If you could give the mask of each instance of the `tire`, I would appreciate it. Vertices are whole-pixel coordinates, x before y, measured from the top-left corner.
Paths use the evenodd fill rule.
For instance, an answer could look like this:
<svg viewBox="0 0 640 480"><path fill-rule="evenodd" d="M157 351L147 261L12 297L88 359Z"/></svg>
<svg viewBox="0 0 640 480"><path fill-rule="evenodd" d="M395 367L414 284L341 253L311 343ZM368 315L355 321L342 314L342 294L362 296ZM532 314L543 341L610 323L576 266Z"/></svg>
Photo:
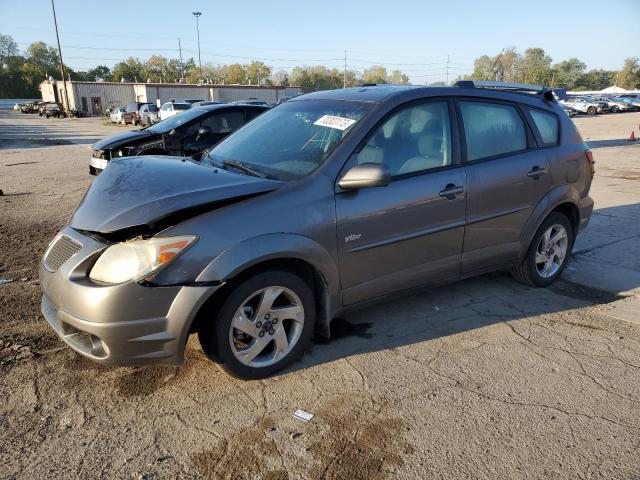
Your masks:
<svg viewBox="0 0 640 480"><path fill-rule="evenodd" d="M569 219L564 215L557 212L552 212L545 220L537 231L521 264L513 268L511 273L515 280L526 285L544 287L551 285L561 274L567 263L571 253L575 239L575 233ZM564 254L561 259L555 256L552 258L551 269L545 272L541 272L538 265L544 265L542 263L535 260L544 257L548 258L552 255L545 255L544 250L544 237L546 232L551 230L551 239L556 234L562 230L559 227L563 228L566 235L566 241ZM542 270L545 270L548 264L545 263Z"/></svg>
<svg viewBox="0 0 640 480"><path fill-rule="evenodd" d="M615 105L611 107L611 113L618 113L619 111L619 107Z"/></svg>
<svg viewBox="0 0 640 480"><path fill-rule="evenodd" d="M225 298L217 311L216 318L203 321L198 333L199 340L205 354L227 373L240 379L257 379L264 378L284 368L302 356L310 341L315 322L315 301L313 293L309 285L297 275L286 271L268 270L248 278L235 286ZM292 318L277 318L276 316L285 315L284 310L285 306L291 312ZM278 339L283 340L284 333L284 343L281 351L277 346ZM236 328L240 324L244 330Z"/></svg>
<svg viewBox="0 0 640 480"><path fill-rule="evenodd" d="M592 106L590 107L588 107L587 112L588 115L595 115L597 112L597 108Z"/></svg>

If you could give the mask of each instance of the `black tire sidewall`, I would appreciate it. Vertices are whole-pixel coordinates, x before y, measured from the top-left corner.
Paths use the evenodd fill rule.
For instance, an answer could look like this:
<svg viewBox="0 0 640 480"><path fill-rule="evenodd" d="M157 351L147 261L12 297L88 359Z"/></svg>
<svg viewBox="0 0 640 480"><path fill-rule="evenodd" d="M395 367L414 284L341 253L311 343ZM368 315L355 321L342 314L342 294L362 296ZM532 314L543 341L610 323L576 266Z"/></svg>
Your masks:
<svg viewBox="0 0 640 480"><path fill-rule="evenodd" d="M244 379L258 379L266 377L284 368L300 357L309 344L315 323L315 299L311 288L304 280L294 273L278 270L269 270L257 274L243 281L236 286L221 304L215 319L201 327L199 334L200 343L205 353L219 365L226 372L236 377ZM297 343L287 356L275 364L265 367L251 367L243 364L234 356L229 343L229 330L233 316L242 302L253 293L268 286L280 286L288 288L297 294L303 305L305 312L305 319L302 333Z"/></svg>
<svg viewBox="0 0 640 480"><path fill-rule="evenodd" d="M570 221L566 216L560 213L553 213L546 218L537 231L532 241L525 260L527 269L529 270L529 277L534 284L538 286L545 287L551 285L562 273L568 261L572 251L575 239L575 233ZM535 262L536 250L541 237L552 224L561 224L566 230L569 237L569 242L564 260L557 272L552 276L547 278L543 277L538 273Z"/></svg>

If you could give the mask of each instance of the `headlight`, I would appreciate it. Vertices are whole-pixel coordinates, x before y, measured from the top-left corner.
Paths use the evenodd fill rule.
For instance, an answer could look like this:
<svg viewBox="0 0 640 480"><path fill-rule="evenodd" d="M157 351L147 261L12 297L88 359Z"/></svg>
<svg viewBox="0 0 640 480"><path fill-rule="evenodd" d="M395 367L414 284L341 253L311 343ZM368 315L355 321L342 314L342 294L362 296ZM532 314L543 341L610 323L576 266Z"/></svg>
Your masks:
<svg viewBox="0 0 640 480"><path fill-rule="evenodd" d="M98 259L90 272L89 277L93 280L108 283L116 284L144 278L172 261L196 240L196 236L175 236L177 237L155 238L147 240L137 240L120 243L108 247Z"/></svg>

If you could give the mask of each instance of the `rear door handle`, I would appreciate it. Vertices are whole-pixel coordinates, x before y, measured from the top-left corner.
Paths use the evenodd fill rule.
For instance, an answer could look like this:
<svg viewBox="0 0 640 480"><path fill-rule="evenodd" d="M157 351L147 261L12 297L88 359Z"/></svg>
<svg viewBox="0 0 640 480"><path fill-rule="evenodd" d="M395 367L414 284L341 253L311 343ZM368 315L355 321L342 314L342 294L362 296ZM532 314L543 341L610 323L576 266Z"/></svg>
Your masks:
<svg viewBox="0 0 640 480"><path fill-rule="evenodd" d="M450 200L452 200L458 195L464 192L463 186L457 186L452 183L446 185L445 189L444 189L439 192L439 196L444 197Z"/></svg>
<svg viewBox="0 0 640 480"><path fill-rule="evenodd" d="M527 173L528 177L536 179L546 174L547 172L546 168L541 168L537 166L534 166L531 171Z"/></svg>

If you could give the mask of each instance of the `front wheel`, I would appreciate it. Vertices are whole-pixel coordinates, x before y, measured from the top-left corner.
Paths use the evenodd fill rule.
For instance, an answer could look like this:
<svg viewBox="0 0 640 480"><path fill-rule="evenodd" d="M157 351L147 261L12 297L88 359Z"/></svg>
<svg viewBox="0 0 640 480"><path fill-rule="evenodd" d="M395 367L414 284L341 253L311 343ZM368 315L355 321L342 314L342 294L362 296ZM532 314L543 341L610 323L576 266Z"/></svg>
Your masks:
<svg viewBox="0 0 640 480"><path fill-rule="evenodd" d="M545 287L553 283L560 275L565 267L571 252L575 238L573 228L567 217L561 213L553 212L541 225L535 235L527 253L521 264L512 269L512 275L518 281L527 285Z"/></svg>
<svg viewBox="0 0 640 480"><path fill-rule="evenodd" d="M597 108L592 106L587 109L587 114L590 115L595 115L597 112Z"/></svg>
<svg viewBox="0 0 640 480"><path fill-rule="evenodd" d="M614 105L614 106L611 107L611 112L614 113L618 113L619 111L619 107Z"/></svg>
<svg viewBox="0 0 640 480"><path fill-rule="evenodd" d="M293 273L277 270L270 270L258 274L245 280L236 286L226 297L218 311L216 317L204 322L198 333L200 342L206 355L217 363L226 372L236 377L246 379L257 379L266 377L290 364L302 355L309 343L315 321L315 300L310 286L301 278Z"/></svg>

